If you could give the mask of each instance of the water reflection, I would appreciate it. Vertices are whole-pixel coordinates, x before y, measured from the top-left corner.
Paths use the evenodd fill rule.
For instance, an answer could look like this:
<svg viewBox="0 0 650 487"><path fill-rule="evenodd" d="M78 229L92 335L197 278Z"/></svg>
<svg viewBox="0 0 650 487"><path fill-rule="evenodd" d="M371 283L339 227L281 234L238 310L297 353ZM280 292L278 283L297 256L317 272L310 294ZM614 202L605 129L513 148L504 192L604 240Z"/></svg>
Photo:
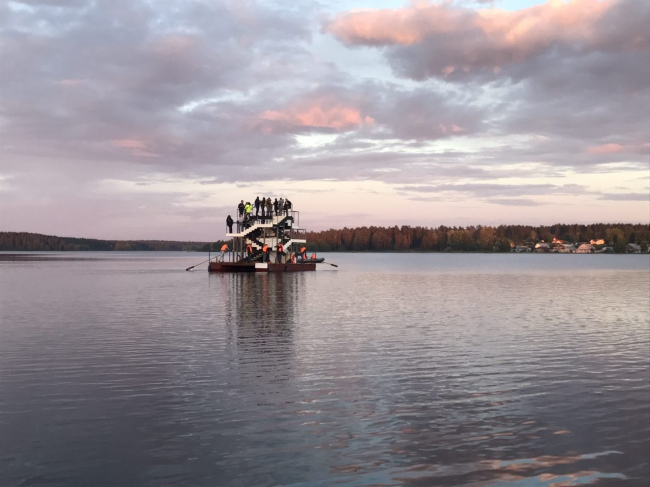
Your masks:
<svg viewBox="0 0 650 487"><path fill-rule="evenodd" d="M228 320L239 325L244 325L242 331L245 336L248 332L265 334L269 333L283 335L290 334L295 324L297 311L300 305L300 291L304 278L302 274L248 273L241 274L210 274L210 281L217 281L218 290L225 300L225 312ZM247 327L254 323L260 326Z"/></svg>
<svg viewBox="0 0 650 487"><path fill-rule="evenodd" d="M255 389L257 405L271 405L276 398L291 395L291 391L284 387L279 387L277 383L290 381L295 375L295 327L300 311L302 297L300 291L305 276L298 274L210 274L210 287L217 285L215 291L224 300L223 313L230 339L227 351L232 360L231 364L236 366L240 384L249 385ZM285 402L289 403L293 401L285 397Z"/></svg>

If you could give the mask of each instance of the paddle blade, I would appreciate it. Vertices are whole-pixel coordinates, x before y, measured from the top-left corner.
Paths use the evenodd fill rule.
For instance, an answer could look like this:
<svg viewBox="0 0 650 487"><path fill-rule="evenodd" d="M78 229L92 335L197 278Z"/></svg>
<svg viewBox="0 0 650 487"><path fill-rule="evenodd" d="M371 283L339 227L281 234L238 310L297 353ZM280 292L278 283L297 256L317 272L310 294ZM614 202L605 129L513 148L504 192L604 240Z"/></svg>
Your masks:
<svg viewBox="0 0 650 487"><path fill-rule="evenodd" d="M188 271L194 268L196 266L192 266L190 267L189 267L185 270Z"/></svg>

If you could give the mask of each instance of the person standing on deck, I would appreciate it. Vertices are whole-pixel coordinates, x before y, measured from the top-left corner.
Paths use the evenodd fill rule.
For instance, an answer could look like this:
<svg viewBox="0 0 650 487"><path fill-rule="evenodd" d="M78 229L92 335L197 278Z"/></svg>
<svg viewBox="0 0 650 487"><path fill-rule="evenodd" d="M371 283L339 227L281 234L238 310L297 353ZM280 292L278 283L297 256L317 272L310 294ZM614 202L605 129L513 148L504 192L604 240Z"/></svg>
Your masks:
<svg viewBox="0 0 650 487"><path fill-rule="evenodd" d="M307 250L305 246L303 246L302 248L301 246L300 252L303 260L307 260L306 250Z"/></svg>
<svg viewBox="0 0 650 487"><path fill-rule="evenodd" d="M262 222L263 224L265 221L265 204L266 200L263 196L260 201L261 210Z"/></svg>
<svg viewBox="0 0 650 487"><path fill-rule="evenodd" d="M244 209L245 214L244 221L249 223L248 224L250 225L250 222L252 210L252 204L251 206L250 202L247 202Z"/></svg>
<svg viewBox="0 0 650 487"><path fill-rule="evenodd" d="M271 198L267 198L265 204L266 204L267 214L271 223L272 223L272 219L273 205Z"/></svg>
<svg viewBox="0 0 650 487"><path fill-rule="evenodd" d="M277 249L276 263L282 263L282 256L284 252L284 248L282 243L278 243L277 248Z"/></svg>
<svg viewBox="0 0 650 487"><path fill-rule="evenodd" d="M229 233L233 233L232 227L234 222L230 215L228 215L226 220L227 228L228 226Z"/></svg>
<svg viewBox="0 0 650 487"><path fill-rule="evenodd" d="M260 202L260 200L259 196L255 198L254 204L256 213L255 215L256 217L259 216Z"/></svg>
<svg viewBox="0 0 650 487"><path fill-rule="evenodd" d="M274 211L276 216L278 215L279 203L277 198L276 197L273 203L274 209Z"/></svg>
<svg viewBox="0 0 650 487"><path fill-rule="evenodd" d="M246 245L246 249L247 259L248 260L250 261L253 251L252 245L250 243Z"/></svg>
<svg viewBox="0 0 650 487"><path fill-rule="evenodd" d="M278 201L279 210L279 214L281 215L283 214L284 206L284 199L282 198L281 197Z"/></svg>
<svg viewBox="0 0 650 487"><path fill-rule="evenodd" d="M225 253L229 251L228 246L227 244L223 244L221 248L221 253L218 259L219 261L223 262L224 260Z"/></svg>
<svg viewBox="0 0 650 487"><path fill-rule="evenodd" d="M268 262L269 258L269 246L266 244L264 244L263 248L262 246L263 256L263 262Z"/></svg>
<svg viewBox="0 0 650 487"><path fill-rule="evenodd" d="M311 260L313 261L317 259L316 253L315 252L311 254Z"/></svg>
<svg viewBox="0 0 650 487"><path fill-rule="evenodd" d="M240 204L238 206L238 210L239 220L243 220L244 213L245 209L244 200L241 200Z"/></svg>
<svg viewBox="0 0 650 487"><path fill-rule="evenodd" d="M285 211L285 212L288 216L290 209L291 211L292 205L291 201L287 198L285 201L285 207L284 205Z"/></svg>

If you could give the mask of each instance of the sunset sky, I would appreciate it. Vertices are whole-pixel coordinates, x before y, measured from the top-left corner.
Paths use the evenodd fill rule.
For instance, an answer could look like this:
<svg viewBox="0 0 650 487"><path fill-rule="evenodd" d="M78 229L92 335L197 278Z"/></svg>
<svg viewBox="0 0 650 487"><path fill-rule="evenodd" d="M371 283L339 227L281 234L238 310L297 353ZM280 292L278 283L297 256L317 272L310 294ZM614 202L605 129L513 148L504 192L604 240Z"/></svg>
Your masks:
<svg viewBox="0 0 650 487"><path fill-rule="evenodd" d="M289 197L301 214L301 225L311 230L367 225L450 225L522 223L650 222L650 3L646 0L457 1L339 0L318 1L176 0L0 0L0 231L25 231L66 236L126 239L215 240L224 236L224 220L242 198L253 202L255 196Z"/></svg>

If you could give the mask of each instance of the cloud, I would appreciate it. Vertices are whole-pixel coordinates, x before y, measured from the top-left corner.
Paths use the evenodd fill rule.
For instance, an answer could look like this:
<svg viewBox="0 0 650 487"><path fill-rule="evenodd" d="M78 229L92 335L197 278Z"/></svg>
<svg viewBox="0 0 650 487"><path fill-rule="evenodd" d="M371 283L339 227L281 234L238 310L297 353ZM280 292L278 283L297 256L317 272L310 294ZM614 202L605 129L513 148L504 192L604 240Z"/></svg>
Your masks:
<svg viewBox="0 0 650 487"><path fill-rule="evenodd" d="M507 11L494 8L476 10L451 3L433 4L417 4L399 9L357 10L340 14L324 24L323 29L348 45L385 46L398 46L403 49L389 51L389 56L401 73L414 78L462 76L476 70L486 71L498 74L503 67L519 63L553 50L588 52L602 50L626 50L641 51L650 45L650 38L643 19L647 18L648 6L634 0L573 0L568 2L552 0L547 3L515 11Z"/></svg>
<svg viewBox="0 0 650 487"><path fill-rule="evenodd" d="M624 145L616 143L607 143L600 145L587 147L586 151L591 154L599 155L604 154L632 153L633 154L647 154L650 150L650 143Z"/></svg>
<svg viewBox="0 0 650 487"><path fill-rule="evenodd" d="M351 130L366 125L374 124L374 119L367 115L363 115L357 107L348 104L333 95L311 99L301 100L282 110L268 110L261 113L259 117L263 125L263 131L270 133L278 126L284 126L288 128L296 128L333 129L339 131Z"/></svg>
<svg viewBox="0 0 650 487"><path fill-rule="evenodd" d="M539 195L573 195L584 194L588 192L587 188L576 184L564 185L540 184L521 184L469 183L467 184L414 185L410 186L402 186L395 188L399 191L405 191L419 193L444 193L448 192L469 193L478 197L501 196L509 196L514 197L518 196Z"/></svg>
<svg viewBox="0 0 650 487"><path fill-rule="evenodd" d="M506 199L502 198L503 199L491 199L487 200L487 203L500 205L505 206L524 206L531 207L540 206L544 204L544 203L537 202L533 200L524 198L510 198Z"/></svg>
<svg viewBox="0 0 650 487"><path fill-rule="evenodd" d="M641 201L650 202L650 191L645 193L604 193L599 196L599 199L603 200L616 201Z"/></svg>
<svg viewBox="0 0 650 487"><path fill-rule="evenodd" d="M591 154L604 154L619 153L624 151L623 145L610 143L608 144L604 144L597 146L592 146L587 148L587 152Z"/></svg>

